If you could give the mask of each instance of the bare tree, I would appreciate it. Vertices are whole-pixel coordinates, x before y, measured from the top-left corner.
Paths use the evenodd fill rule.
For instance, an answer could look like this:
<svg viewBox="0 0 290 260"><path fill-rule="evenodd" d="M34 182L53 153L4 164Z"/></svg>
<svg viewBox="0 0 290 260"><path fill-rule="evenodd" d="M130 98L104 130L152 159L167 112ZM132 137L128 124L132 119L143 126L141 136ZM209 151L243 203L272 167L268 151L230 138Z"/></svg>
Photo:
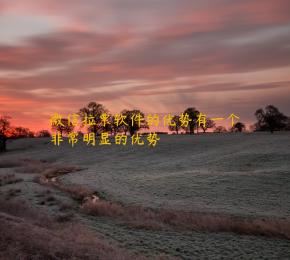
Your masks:
<svg viewBox="0 0 290 260"><path fill-rule="evenodd" d="M290 129L290 117L288 117L287 122L285 128L286 131L289 131Z"/></svg>
<svg viewBox="0 0 290 260"><path fill-rule="evenodd" d="M227 131L228 130L224 127L222 126L218 126L214 129L214 133L226 133Z"/></svg>
<svg viewBox="0 0 290 260"><path fill-rule="evenodd" d="M59 123L60 124L54 125L52 126L52 130L55 131L59 132L61 136L64 134L68 134L73 131L74 127L72 124L70 124L69 120L66 118L62 118Z"/></svg>
<svg viewBox="0 0 290 260"><path fill-rule="evenodd" d="M102 124L101 115L106 113L107 114L109 113L107 109L101 104L99 104L95 102L90 102L87 106L80 109L79 111L79 115L81 116L83 122L86 118L86 117L90 117L94 122L94 124L88 127L88 130L96 135L102 130ZM84 127L84 122L83 125Z"/></svg>
<svg viewBox="0 0 290 260"><path fill-rule="evenodd" d="M201 113L193 107L190 107L185 110L183 114L188 114L190 120L188 126L183 127L183 129L187 132L189 131L190 134L194 134L194 129L196 128L197 130L198 126L197 121L199 113Z"/></svg>
<svg viewBox="0 0 290 260"><path fill-rule="evenodd" d="M47 130L40 130L40 131L36 133L36 137L43 138L47 137L51 137L51 135L49 131Z"/></svg>
<svg viewBox="0 0 290 260"><path fill-rule="evenodd" d="M174 117L173 115L172 122L175 124L173 125L169 125L168 128L170 131L175 131L176 133L177 134L178 134L180 129L181 129L181 124L180 117L176 115Z"/></svg>
<svg viewBox="0 0 290 260"><path fill-rule="evenodd" d="M207 117L205 124L201 124L201 127L204 133L208 130L206 129L214 128L215 126L215 122L212 120L208 118Z"/></svg>
<svg viewBox="0 0 290 260"><path fill-rule="evenodd" d="M9 122L10 117L6 116L1 116L0 119L0 152L2 152L6 151L6 143L8 136L9 132L11 129L10 120Z"/></svg>
<svg viewBox="0 0 290 260"><path fill-rule="evenodd" d="M25 138L34 137L34 133L30 130L28 128L20 127L15 127L11 129L11 138Z"/></svg>
<svg viewBox="0 0 290 260"><path fill-rule="evenodd" d="M245 124L241 122L237 122L237 124L236 122L232 128L232 132L233 131L241 132L245 130L246 128Z"/></svg>
<svg viewBox="0 0 290 260"><path fill-rule="evenodd" d="M125 116L124 120L125 124L121 124L122 128L123 127L125 131L125 134L128 130L131 136L141 129L147 129L149 128L147 122L146 122L144 113L139 110L123 110L121 113L121 115ZM140 116L140 121L138 121L138 117Z"/></svg>
<svg viewBox="0 0 290 260"><path fill-rule="evenodd" d="M258 121L256 124L256 130L259 131L269 131L272 133L275 131L283 130L286 127L288 118L282 113L276 107L272 105L268 105L265 109L266 110L260 109L258 109L255 113L255 115Z"/></svg>
<svg viewBox="0 0 290 260"><path fill-rule="evenodd" d="M127 125L121 124L122 125L117 125L115 121L116 119L116 117L114 116L110 116L109 120L110 124L109 129L111 133L111 135L116 135L117 133L126 132L127 127L125 126Z"/></svg>

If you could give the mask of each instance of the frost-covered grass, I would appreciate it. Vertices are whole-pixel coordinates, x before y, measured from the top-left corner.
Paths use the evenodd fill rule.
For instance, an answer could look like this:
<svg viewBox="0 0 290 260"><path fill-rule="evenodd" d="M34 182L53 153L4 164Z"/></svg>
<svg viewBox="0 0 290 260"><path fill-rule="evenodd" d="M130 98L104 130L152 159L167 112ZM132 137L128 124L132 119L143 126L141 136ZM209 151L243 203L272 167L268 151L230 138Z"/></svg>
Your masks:
<svg viewBox="0 0 290 260"><path fill-rule="evenodd" d="M23 201L15 200L7 202L0 199L0 226L1 230L0 237L0 243L1 247L0 256L1 259L88 259L117 259L121 260L130 259L145 259L128 254L123 250L108 244L101 237L97 237L85 228L77 223L68 223L62 218L53 218L42 214L26 205Z"/></svg>
<svg viewBox="0 0 290 260"><path fill-rule="evenodd" d="M171 210L203 213L210 218L216 214L223 216L254 217L272 219L289 219L290 215L290 133L285 133L219 134L166 136L161 134L161 139L155 148L128 145L124 147L115 145L107 146L88 147L81 143L72 148L65 144L55 148L48 139L26 139L13 141L8 144L9 151L0 157L0 172L7 172L25 180L24 182L12 184L11 188L20 187L33 202L33 190L39 189L32 176L40 172L53 172L60 167L76 167L84 170L67 173L58 178L69 187L85 188L105 194L106 199L135 207L163 208ZM269 258L290 255L289 242L250 236L219 233L177 233L153 230L139 231L134 224L125 228L112 220L105 219L101 217L86 217L81 219L99 232L104 233L106 237L118 241L126 247L139 252L164 252L189 259L193 256L228 256L230 260L236 253L240 255L260 257L264 256ZM55 191L57 200L63 200L63 192L70 194L66 189ZM270 228L266 223L260 222L257 226L262 226L263 230ZM111 212L111 208L101 207L106 212ZM231 248L225 251L226 243ZM199 239L207 244L197 243ZM180 242L173 238L179 236ZM210 244L217 247L210 249Z"/></svg>
<svg viewBox="0 0 290 260"><path fill-rule="evenodd" d="M116 145L107 146L89 147L81 143L77 146L72 148L65 144L60 147L54 147L47 139L17 140L8 145L12 150L6 154L10 161L25 158L41 159L50 162L87 168L81 172L65 175L62 180L86 186L106 193L111 199L127 203L133 203L153 207L177 208L198 211L210 211L252 215L290 216L290 133L276 133L272 135L268 133L255 133L253 134L212 134L193 136L184 135L176 136L161 136L161 140L155 148L130 146L121 147ZM25 149L20 147L30 147Z"/></svg>
<svg viewBox="0 0 290 260"><path fill-rule="evenodd" d="M184 135L176 136L161 136L160 142L155 148L130 146L121 147L116 145L92 147L87 147L81 143L73 149L66 144L59 147L54 147L49 143L49 139L19 140L10 144L11 150L8 157L23 158L32 157L62 164L67 164L87 168L81 172L64 176L63 180L85 185L109 195L111 199L128 203L133 203L153 207L177 208L198 211L209 211L251 215L290 216L290 133L276 133L272 135L268 133L255 133L253 134L213 134L193 136ZM22 150L19 147L29 147L30 147Z"/></svg>

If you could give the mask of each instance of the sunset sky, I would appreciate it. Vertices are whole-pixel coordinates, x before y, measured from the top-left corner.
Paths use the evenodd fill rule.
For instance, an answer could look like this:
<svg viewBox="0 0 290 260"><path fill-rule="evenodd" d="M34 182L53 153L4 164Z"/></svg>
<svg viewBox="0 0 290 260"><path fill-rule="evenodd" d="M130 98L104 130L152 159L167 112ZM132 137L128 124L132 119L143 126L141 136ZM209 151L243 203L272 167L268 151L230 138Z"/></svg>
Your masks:
<svg viewBox="0 0 290 260"><path fill-rule="evenodd" d="M209 116L227 116L233 112L240 117L242 122L250 124L255 121L254 114L255 110L269 104L273 104L286 114L290 116L290 0L215 0L100 0L0 0L0 115L11 115L13 124L28 127L35 130L48 128L50 114L57 112L63 114L76 112L92 100L104 104L113 114L125 109L139 108L146 113L167 113L178 114L188 107L194 107Z"/></svg>

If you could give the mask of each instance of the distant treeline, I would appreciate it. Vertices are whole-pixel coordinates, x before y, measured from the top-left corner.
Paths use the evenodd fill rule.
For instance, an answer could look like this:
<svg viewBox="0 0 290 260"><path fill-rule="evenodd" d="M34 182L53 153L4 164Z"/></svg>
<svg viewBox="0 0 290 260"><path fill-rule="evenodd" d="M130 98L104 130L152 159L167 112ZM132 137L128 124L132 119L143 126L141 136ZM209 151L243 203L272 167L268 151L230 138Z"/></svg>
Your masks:
<svg viewBox="0 0 290 260"><path fill-rule="evenodd" d="M95 102L90 102L88 105L80 109L77 113L83 121L89 114L94 120L95 124L91 126L86 127L85 131L89 132L93 132L97 135L104 131L109 132L113 135L117 133L123 133L132 135L142 129L149 129L148 123L143 112L139 110L123 110L118 114L124 116L124 123L118 125L114 124L115 118L103 105ZM169 131L175 134L183 133L184 134L193 134L201 131L205 133L208 129L212 129L212 132L216 133L231 132L241 132L246 130L246 125L242 122L236 122L231 128L227 129L223 126L216 126L215 122L209 118L206 118L205 123L201 125L197 123L200 113L196 108L191 107L184 110L183 114L187 114L190 120L186 126L182 125L180 118L180 115L172 115L171 122L173 123L168 126ZM287 116L280 112L278 108L272 105L268 105L263 109L258 109L255 113L257 121L254 125L250 126L249 131L268 131L272 133L275 131L290 131L290 117ZM49 130L42 130L35 133L28 129L20 126L16 127L11 126L10 117L6 116L0 116L0 151L6 151L6 139L12 139L34 137L51 137L51 134ZM73 131L74 127L68 118L61 118L61 125L52 126L52 131L57 131L63 134L67 134ZM100 118L102 114L107 114L109 124L104 126ZM131 120L132 116L140 113L142 120L138 123Z"/></svg>

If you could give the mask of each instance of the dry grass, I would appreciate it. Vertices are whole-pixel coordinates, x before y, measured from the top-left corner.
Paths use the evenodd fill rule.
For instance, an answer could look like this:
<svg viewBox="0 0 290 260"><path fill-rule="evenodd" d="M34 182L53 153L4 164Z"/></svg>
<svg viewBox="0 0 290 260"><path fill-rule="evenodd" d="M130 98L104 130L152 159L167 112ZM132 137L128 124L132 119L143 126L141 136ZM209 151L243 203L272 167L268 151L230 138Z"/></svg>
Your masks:
<svg viewBox="0 0 290 260"><path fill-rule="evenodd" d="M52 223L52 219L48 218L47 217L40 214L40 213L28 206L26 202L22 200L12 200L8 201L1 199L0 200L0 211L1 213L5 213L13 216L25 219L33 220L34 223L38 223L39 225L43 225L47 227L51 225Z"/></svg>
<svg viewBox="0 0 290 260"><path fill-rule="evenodd" d="M49 163L45 161L31 160L26 159L18 163L19 164L17 165L22 167L18 167L15 171L19 173L37 173L42 175L48 178L56 177L69 173L81 170L81 168L73 166L65 166L53 164Z"/></svg>
<svg viewBox="0 0 290 260"><path fill-rule="evenodd" d="M60 214L56 216L56 221L60 223L65 222L69 222L73 220L74 218L74 214L72 213L63 213L65 214Z"/></svg>
<svg viewBox="0 0 290 260"><path fill-rule="evenodd" d="M54 187L68 194L74 199L80 201L91 194L90 190L82 186L73 184L69 185L64 185L59 181L52 182L51 179L59 177L65 174L82 170L82 168L71 166L65 166L67 167L56 165L46 165L42 163L38 165L32 165L24 166L27 168L22 168L20 169L21 171L36 172L40 174L41 175L34 177L34 181L42 185L46 185Z"/></svg>
<svg viewBox="0 0 290 260"><path fill-rule="evenodd" d="M60 202L59 209L59 210L63 212L64 211L70 211L75 209L75 205L74 205L71 203Z"/></svg>
<svg viewBox="0 0 290 260"><path fill-rule="evenodd" d="M21 189L9 189L6 194L5 198L8 200L13 198L21 194Z"/></svg>
<svg viewBox="0 0 290 260"><path fill-rule="evenodd" d="M17 167L21 165L21 162L19 161L12 160L6 159L2 159L0 162L0 168L12 168Z"/></svg>
<svg viewBox="0 0 290 260"><path fill-rule="evenodd" d="M59 183L54 185L58 187L58 189L68 194L74 199L78 201L82 201L83 199L91 194L92 194L92 192L91 190L80 185L74 185L76 184L68 185L64 185Z"/></svg>
<svg viewBox="0 0 290 260"><path fill-rule="evenodd" d="M49 168L42 171L42 174L47 178L51 178L56 177L73 172L79 171L83 169L78 167L72 166L65 166L67 167L61 166L53 166Z"/></svg>
<svg viewBox="0 0 290 260"><path fill-rule="evenodd" d="M73 222L69 223L67 221L68 216L64 216L56 218L51 218L36 212L21 201L16 201L12 202L0 201L0 258L3 259L121 259L145 259L134 255L130 255L123 250L115 246L110 245L106 243L100 238L82 226Z"/></svg>
<svg viewBox="0 0 290 260"><path fill-rule="evenodd" d="M0 175L0 186L1 186L17 183L23 181L23 179L19 178L18 178L13 174L7 174L3 175Z"/></svg>
<svg viewBox="0 0 290 260"><path fill-rule="evenodd" d="M106 216L116 218L124 221L130 226L135 228L150 229L163 229L186 230L218 232L231 232L243 235L259 235L290 239L290 221L285 219L265 218L253 218L239 217L223 214L195 213L161 209L155 210L138 206L124 206L120 204L104 201L98 201L96 204L89 201L83 205L82 210L87 214L98 216Z"/></svg>
<svg viewBox="0 0 290 260"><path fill-rule="evenodd" d="M71 166L67 166L65 167L57 165L47 165L44 167L43 163L42 165L41 163L41 167L32 168L41 174L39 175L34 178L34 181L42 185L47 185L56 188L61 191L66 193L71 197L76 200L81 201L92 193L91 190L88 189L80 185L73 184L69 185L64 185L58 180L54 182L51 181L52 178L56 178L69 173L82 170L82 168ZM29 171L33 170L29 167L25 169Z"/></svg>
<svg viewBox="0 0 290 260"><path fill-rule="evenodd" d="M40 173L46 169L47 167L47 163L44 163L40 161L26 160L24 162L23 160L21 166L14 170L17 172L20 173Z"/></svg>
<svg viewBox="0 0 290 260"><path fill-rule="evenodd" d="M154 229L194 230L198 231L221 232L231 232L244 235L260 235L283 238L290 239L290 220L274 218L253 218L239 217L228 215L202 213L195 213L163 209L155 210L139 206L127 206L102 199L93 204L90 200L82 204L82 211L87 214L98 216L105 216L122 220L128 225L135 228ZM36 180L42 184L50 185L66 193L75 200L80 201L94 193L91 190L80 185L68 185L64 184L59 181L53 183L48 181L49 178L57 177L70 172L80 170L76 167L65 167L63 168L53 167L43 171L41 176Z"/></svg>
<svg viewBox="0 0 290 260"><path fill-rule="evenodd" d="M56 188L61 191L67 193L70 197L74 199L74 200L81 201L92 193L92 191L80 185L73 184L69 185L65 185L60 182L59 181L54 183L52 182L48 182L47 178L43 176L40 176L35 178L35 181L40 184L45 185L47 185Z"/></svg>

